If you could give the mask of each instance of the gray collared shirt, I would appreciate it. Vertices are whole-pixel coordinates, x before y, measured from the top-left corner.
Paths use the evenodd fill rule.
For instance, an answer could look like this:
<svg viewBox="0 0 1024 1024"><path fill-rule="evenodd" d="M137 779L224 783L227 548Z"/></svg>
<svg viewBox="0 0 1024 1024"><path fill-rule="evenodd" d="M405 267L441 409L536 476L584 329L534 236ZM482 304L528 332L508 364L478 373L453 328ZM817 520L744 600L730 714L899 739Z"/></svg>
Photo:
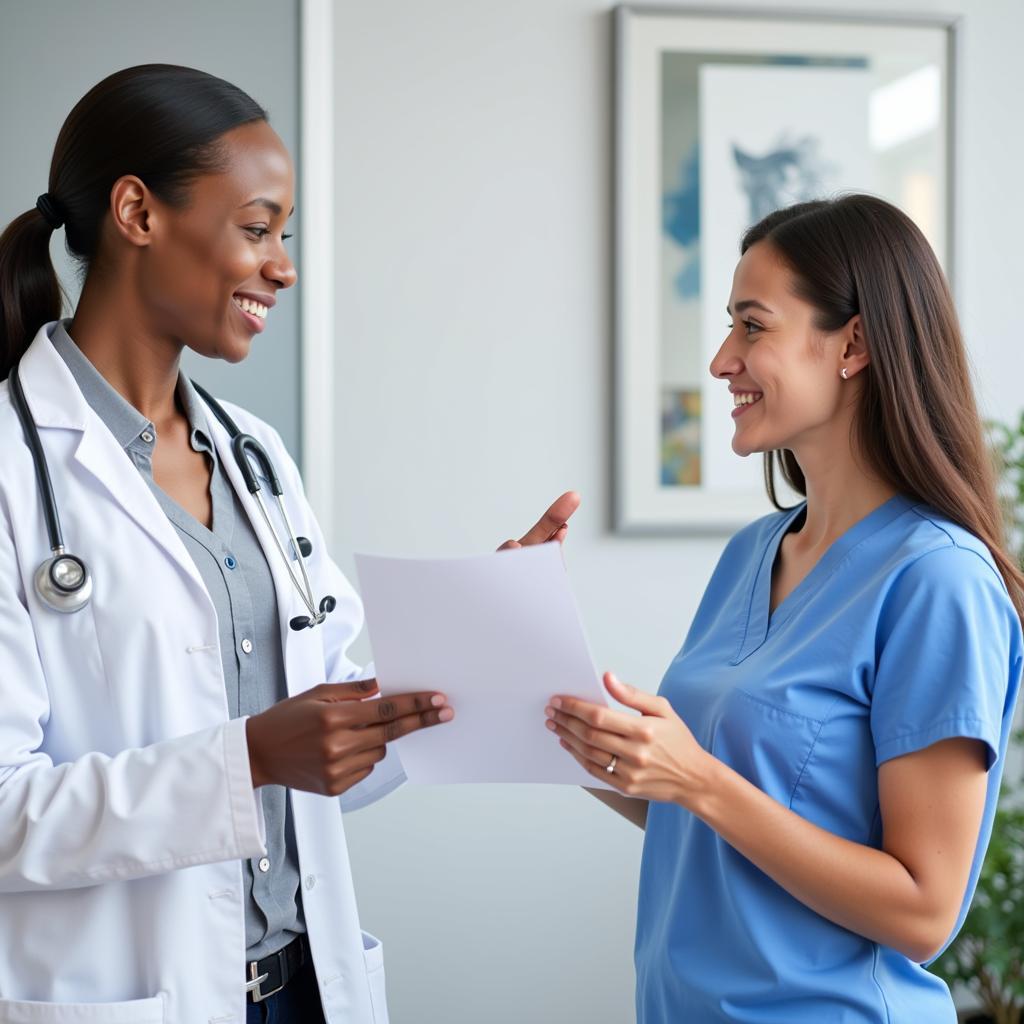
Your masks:
<svg viewBox="0 0 1024 1024"><path fill-rule="evenodd" d="M63 320L55 329L51 340L74 377L84 397L138 469L192 558L216 608L222 662L230 717L256 714L287 696L277 603L269 566L251 524L230 483L211 440L203 402L185 375L179 374L176 395L189 423L191 448L206 454L211 469L210 492L213 511L212 531L185 510L159 487L153 476L152 457L157 441L156 428L109 384L68 335L69 320ZM286 788L267 784L258 791L266 822L267 850L265 857L244 861L247 960L258 959L282 947L306 929L302 911L299 866Z"/></svg>

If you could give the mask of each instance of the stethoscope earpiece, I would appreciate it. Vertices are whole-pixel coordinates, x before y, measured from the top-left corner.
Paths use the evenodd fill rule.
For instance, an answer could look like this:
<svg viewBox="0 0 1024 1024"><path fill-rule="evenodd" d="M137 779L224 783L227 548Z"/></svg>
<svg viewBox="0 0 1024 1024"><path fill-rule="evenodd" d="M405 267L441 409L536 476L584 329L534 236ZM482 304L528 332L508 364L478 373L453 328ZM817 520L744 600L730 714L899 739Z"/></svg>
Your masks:
<svg viewBox="0 0 1024 1024"><path fill-rule="evenodd" d="M331 595L325 595L321 600L319 604L319 612L315 617L307 616L299 616L293 617L290 621L290 626L293 630L300 631L303 629L310 628L323 622L327 615L335 609L337 603L335 598Z"/></svg>

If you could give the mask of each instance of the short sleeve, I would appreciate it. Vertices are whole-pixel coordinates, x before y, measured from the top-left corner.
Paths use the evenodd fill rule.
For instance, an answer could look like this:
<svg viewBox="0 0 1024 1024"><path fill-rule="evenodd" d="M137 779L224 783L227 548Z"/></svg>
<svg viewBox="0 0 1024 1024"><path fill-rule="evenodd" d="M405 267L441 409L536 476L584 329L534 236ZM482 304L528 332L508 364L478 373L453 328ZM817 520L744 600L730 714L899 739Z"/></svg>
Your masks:
<svg viewBox="0 0 1024 1024"><path fill-rule="evenodd" d="M919 556L897 575L883 601L876 639L876 663L870 717L877 764L954 736L981 739L988 748L987 768L994 766L1004 750L1020 677L1020 621L1000 575L977 551L951 544Z"/></svg>

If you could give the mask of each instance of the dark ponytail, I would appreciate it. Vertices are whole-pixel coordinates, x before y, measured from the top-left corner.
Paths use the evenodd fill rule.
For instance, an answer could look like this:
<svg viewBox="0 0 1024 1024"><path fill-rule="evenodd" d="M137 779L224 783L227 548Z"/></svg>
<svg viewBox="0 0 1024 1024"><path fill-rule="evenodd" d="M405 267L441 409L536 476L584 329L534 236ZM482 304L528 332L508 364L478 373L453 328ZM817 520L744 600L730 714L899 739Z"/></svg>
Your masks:
<svg viewBox="0 0 1024 1024"><path fill-rule="evenodd" d="M0 379L5 379L40 326L45 323L60 318L62 301L60 285L49 254L49 244L53 229L38 208L34 208L13 220L0 238Z"/></svg>
<svg viewBox="0 0 1024 1024"><path fill-rule="evenodd" d="M5 380L41 326L62 316L62 292L48 251L53 223L63 219L68 253L78 262L83 277L94 263L114 183L125 174L137 175L161 201L176 207L187 203L189 186L199 175L223 170L223 154L217 140L227 132L244 124L267 119L267 112L242 90L203 71L173 65L151 64L124 69L99 82L76 105L61 127L52 158L45 200L11 222L0 237L0 380Z"/></svg>

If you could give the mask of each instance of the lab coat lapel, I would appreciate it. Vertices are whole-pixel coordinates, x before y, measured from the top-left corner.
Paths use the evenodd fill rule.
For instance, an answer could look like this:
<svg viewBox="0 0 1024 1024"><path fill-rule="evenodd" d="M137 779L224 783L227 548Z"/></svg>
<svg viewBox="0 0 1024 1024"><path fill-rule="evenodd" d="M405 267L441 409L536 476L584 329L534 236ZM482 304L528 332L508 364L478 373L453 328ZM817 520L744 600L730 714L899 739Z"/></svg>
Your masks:
<svg viewBox="0 0 1024 1024"><path fill-rule="evenodd" d="M107 493L165 552L178 569L191 580L209 602L209 597L198 570L173 526L140 473L106 426L89 406L65 363L49 340L50 323L40 329L21 362L19 370L27 401L41 437L50 429L78 431L81 436L74 453L75 460ZM50 466L51 475L58 467Z"/></svg>

